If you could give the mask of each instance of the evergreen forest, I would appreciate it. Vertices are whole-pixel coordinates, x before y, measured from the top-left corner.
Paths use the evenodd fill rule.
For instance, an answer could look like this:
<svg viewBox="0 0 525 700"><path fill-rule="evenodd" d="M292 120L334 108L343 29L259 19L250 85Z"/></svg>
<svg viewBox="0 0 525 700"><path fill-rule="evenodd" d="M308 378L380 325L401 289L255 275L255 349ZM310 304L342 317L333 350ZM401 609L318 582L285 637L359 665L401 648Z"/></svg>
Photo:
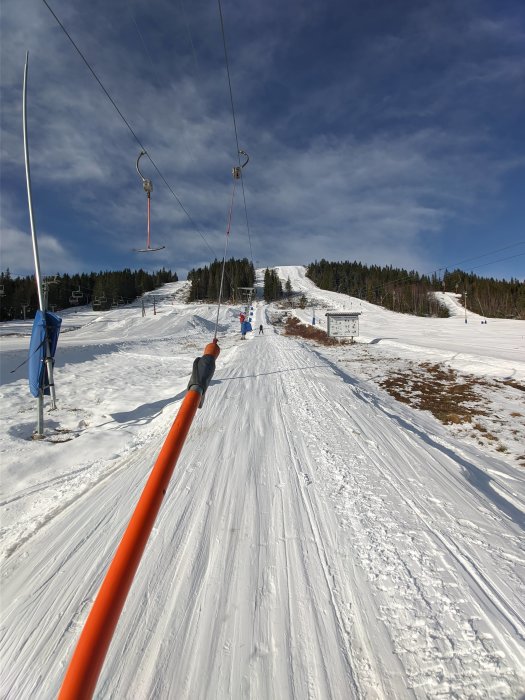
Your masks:
<svg viewBox="0 0 525 700"><path fill-rule="evenodd" d="M484 316L499 318L525 319L525 284L516 280L507 281L481 277L458 269L451 272L445 270L442 278L435 275L422 275L415 271L387 266L366 265L356 262L331 262L323 259L307 266L307 275L319 288L351 295L398 312L422 316L448 316L448 311L442 307L431 292L438 291L454 292L461 295L461 302L471 311Z"/></svg>
<svg viewBox="0 0 525 700"><path fill-rule="evenodd" d="M270 302L281 298L283 294L282 283L276 271L268 269L265 270L264 281L264 290L263 294L265 302Z"/></svg>
<svg viewBox="0 0 525 700"><path fill-rule="evenodd" d="M188 279L191 283L189 301L205 300L214 302L218 300L221 282L222 270L222 261L216 260L208 266L190 270L188 274ZM246 287L253 287L255 282L255 270L253 265L247 258L239 259L232 258L226 261L221 298L234 303L239 300L239 288Z"/></svg>
<svg viewBox="0 0 525 700"><path fill-rule="evenodd" d="M307 276L320 288L353 296L398 312L424 316L447 316L448 312L431 293L435 291L456 292L468 310L487 317L525 319L525 283L513 279L509 281L483 277L457 269L451 272L446 269L442 276L420 274L416 271L388 266L367 265L357 262L333 262L323 259L307 265ZM150 273L141 269L56 275L44 279L44 292L47 297L47 308L56 311L70 307L88 304L102 311L131 302L144 293L178 279L176 273L163 269ZM13 277L8 270L0 273L0 321L33 317L39 306L35 276ZM218 301L223 261L216 260L208 266L190 270L187 277L191 284L189 300ZM233 303L243 300L238 291L241 287L253 287L255 282L255 268L247 258L237 259L231 258L226 262L223 284L222 299ZM264 275L264 300L270 303L283 297L283 285L275 270L267 268ZM292 293L286 282L287 297Z"/></svg>
<svg viewBox="0 0 525 700"><path fill-rule="evenodd" d="M133 271L126 269L119 271L111 271L76 274L66 274L43 278L44 294L47 298L47 308L52 311L59 311L66 308L89 304L95 309L103 311L132 301L145 292L154 290L165 283L179 280L176 274L163 268L156 272L150 273L143 270ZM39 306L37 287L34 276L18 277L13 278L8 270L0 274L0 321L15 319L33 318Z"/></svg>

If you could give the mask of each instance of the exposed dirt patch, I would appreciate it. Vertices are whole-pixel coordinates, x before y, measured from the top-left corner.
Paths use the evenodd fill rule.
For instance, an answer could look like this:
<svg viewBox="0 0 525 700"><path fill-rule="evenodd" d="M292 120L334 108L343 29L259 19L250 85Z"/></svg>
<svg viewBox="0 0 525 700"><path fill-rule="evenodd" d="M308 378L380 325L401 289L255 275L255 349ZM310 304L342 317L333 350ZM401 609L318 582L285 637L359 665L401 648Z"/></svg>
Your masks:
<svg viewBox="0 0 525 700"><path fill-rule="evenodd" d="M418 362L392 355L386 355L374 345L357 343L350 344L331 338L321 329L301 323L298 318L283 316L284 334L301 337L332 348L326 352L351 373L374 383L384 389L397 400L419 410L429 411L457 437L472 441L496 455L504 455L515 464L525 467L525 454L522 449L525 442L525 420L524 383L511 379L486 378L458 371L442 363L432 362Z"/></svg>
<svg viewBox="0 0 525 700"><path fill-rule="evenodd" d="M379 384L398 400L421 410L428 410L444 424L460 424L472 421L474 416L487 415L481 403L479 394L475 389L484 383L474 377L467 379L460 377L453 369L437 364L423 363L414 367L409 373L402 371L393 372Z"/></svg>
<svg viewBox="0 0 525 700"><path fill-rule="evenodd" d="M490 447L500 454L509 453L509 446L513 446L515 451L516 443L525 442L525 422L521 411L511 410L512 406L523 404L523 385L512 380L490 380L458 372L441 364L431 363L412 363L388 372L386 376L376 380L378 384L396 399L417 409L430 411L441 422L456 429L456 434L474 438L478 444ZM514 455L518 463L525 467L525 455ZM500 399L496 408L496 398ZM504 396L504 404L500 403Z"/></svg>
<svg viewBox="0 0 525 700"><path fill-rule="evenodd" d="M331 346L338 345L339 341L332 337L328 336L326 332L319 328L314 326L303 324L295 317L288 317L285 323L284 334L292 336L297 336L311 340L313 340L323 345Z"/></svg>
<svg viewBox="0 0 525 700"><path fill-rule="evenodd" d="M512 387L520 391L525 392L525 385L518 382L514 380L505 380L503 383L508 386Z"/></svg>

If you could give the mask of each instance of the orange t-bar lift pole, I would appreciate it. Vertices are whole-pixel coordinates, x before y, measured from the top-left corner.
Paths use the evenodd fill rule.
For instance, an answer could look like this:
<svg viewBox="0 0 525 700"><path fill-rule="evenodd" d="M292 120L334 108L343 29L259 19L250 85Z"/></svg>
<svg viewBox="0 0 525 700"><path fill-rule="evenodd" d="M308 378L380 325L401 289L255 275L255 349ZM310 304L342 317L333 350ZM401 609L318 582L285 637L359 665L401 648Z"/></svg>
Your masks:
<svg viewBox="0 0 525 700"><path fill-rule="evenodd" d="M101 669L122 609L176 464L198 407L202 405L203 397L214 371L215 361L220 351L216 337L206 346L203 357L196 359L187 393L169 432L106 575L83 629L60 690L59 700L80 700L92 698Z"/></svg>

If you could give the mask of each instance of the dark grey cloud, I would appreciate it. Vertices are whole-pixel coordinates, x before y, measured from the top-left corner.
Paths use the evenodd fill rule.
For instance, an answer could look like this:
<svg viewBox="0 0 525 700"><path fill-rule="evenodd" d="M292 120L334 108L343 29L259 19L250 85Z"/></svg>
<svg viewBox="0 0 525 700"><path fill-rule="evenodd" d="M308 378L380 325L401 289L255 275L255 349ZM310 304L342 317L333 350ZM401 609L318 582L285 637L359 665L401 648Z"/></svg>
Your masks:
<svg viewBox="0 0 525 700"><path fill-rule="evenodd" d="M223 9L240 146L252 156L244 180L254 259L265 265L291 264L323 257L352 259L430 269L440 266L452 246L461 258L474 244L487 250L517 239L525 208L516 196L516 181L525 184L525 150L523 144L525 53L524 7L517 1L496 7L482 2L366 3L261 3L250 0L242 5L224 1ZM236 149L217 7L201 2L94 2L90 4L57 0L51 3L191 217L191 222L146 158L143 169L154 180L152 232L167 248L160 255L137 259L131 251L145 236L145 198L134 164L140 148L42 2L23 0L5 7L2 14L2 267L31 270L30 250L26 252L28 228L21 129L21 83L25 50L30 49L29 125L36 217L54 262L75 269L165 264L180 272L222 253ZM234 256L251 256L241 190L237 191L230 250Z"/></svg>

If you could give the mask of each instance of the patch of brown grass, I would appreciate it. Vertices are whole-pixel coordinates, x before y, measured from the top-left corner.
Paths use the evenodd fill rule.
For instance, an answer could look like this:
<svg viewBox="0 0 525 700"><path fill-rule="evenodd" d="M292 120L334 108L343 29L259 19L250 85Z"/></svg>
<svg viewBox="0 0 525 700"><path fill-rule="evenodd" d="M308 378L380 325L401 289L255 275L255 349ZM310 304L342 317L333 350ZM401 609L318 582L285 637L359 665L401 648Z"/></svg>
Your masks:
<svg viewBox="0 0 525 700"><path fill-rule="evenodd" d="M436 363L425 362L416 364L411 362L403 367L392 369L389 374L378 383L396 399L417 409L430 411L441 422L450 426L456 435L469 435L477 443L502 455L516 453L516 445L523 445L524 426L523 419L524 413L517 409L522 405L522 396L516 392L524 390L523 385L513 380L492 380L462 373ZM519 453L510 456L519 465L525 468L525 455ZM500 396L506 397L505 406L499 405L494 401ZM503 426L508 430L505 437L500 433ZM505 408L511 401L514 405L512 410Z"/></svg>
<svg viewBox="0 0 525 700"><path fill-rule="evenodd" d="M506 385L516 389L520 391L525 392L525 385L518 382L514 380L505 380L503 383Z"/></svg>
<svg viewBox="0 0 525 700"><path fill-rule="evenodd" d="M453 370L437 364L423 363L413 370L406 372L395 372L381 382L381 386L387 390L394 398L421 410L428 410L444 424L459 424L472 422L473 416L486 414L480 407L480 396L475 390L479 383L474 379L463 379Z"/></svg>
<svg viewBox="0 0 525 700"><path fill-rule="evenodd" d="M315 341L321 344L331 346L339 344L337 340L327 335L327 333L321 329L313 326L302 324L296 317L291 317L286 320L284 332L287 335L300 337Z"/></svg>

